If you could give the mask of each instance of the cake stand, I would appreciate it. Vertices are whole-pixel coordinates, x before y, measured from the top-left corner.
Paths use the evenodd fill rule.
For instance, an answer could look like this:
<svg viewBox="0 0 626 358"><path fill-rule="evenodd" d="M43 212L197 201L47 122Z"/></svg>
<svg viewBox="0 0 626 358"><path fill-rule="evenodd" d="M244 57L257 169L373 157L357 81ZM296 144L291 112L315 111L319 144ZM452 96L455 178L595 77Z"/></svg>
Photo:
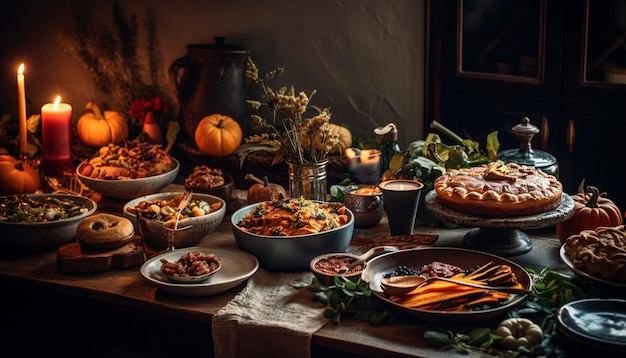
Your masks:
<svg viewBox="0 0 626 358"><path fill-rule="evenodd" d="M425 197L425 206L433 216L438 219L476 228L470 230L463 238L464 245L469 248L502 256L514 256L526 253L532 249L532 242L521 229L530 229L547 227L569 219L574 213L574 200L568 195L563 192L561 204L557 208L540 214L516 217L488 217L469 214L457 211L447 207L440 202L435 191L431 190Z"/></svg>

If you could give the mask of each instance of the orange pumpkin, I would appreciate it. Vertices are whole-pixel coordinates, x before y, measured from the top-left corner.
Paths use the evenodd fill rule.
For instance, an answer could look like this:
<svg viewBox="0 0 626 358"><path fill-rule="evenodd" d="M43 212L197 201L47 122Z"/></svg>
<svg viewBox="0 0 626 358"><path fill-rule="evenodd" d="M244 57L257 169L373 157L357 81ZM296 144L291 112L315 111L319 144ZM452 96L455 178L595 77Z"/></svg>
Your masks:
<svg viewBox="0 0 626 358"><path fill-rule="evenodd" d="M195 131L195 143L202 152L211 156L227 156L235 152L240 146L243 136L241 126L232 118L228 116L220 114L213 114L203 118L198 124Z"/></svg>
<svg viewBox="0 0 626 358"><path fill-rule="evenodd" d="M278 199L282 196L282 198L287 198L287 194L285 190L281 185L274 183L269 183L267 176L265 176L261 179L257 177L252 174L246 174L244 179L253 181L255 183L248 188L247 197L247 203L252 204L261 202L271 200L275 198Z"/></svg>
<svg viewBox="0 0 626 358"><path fill-rule="evenodd" d="M104 111L104 115L94 102L90 102L86 105L86 109L92 110L94 113L87 113L80 117L77 123L77 134L81 142L87 146L94 147L101 147L111 143L119 143L128 138L129 130L126 118L116 111Z"/></svg>
<svg viewBox="0 0 626 358"><path fill-rule="evenodd" d="M556 230L559 240L564 243L570 235L576 235L585 230L594 230L598 227L603 226L612 227L622 225L623 221L621 211L613 201L607 198L602 197L598 189L592 186L586 186L585 191L572 196L575 206L573 216L569 219L556 225Z"/></svg>
<svg viewBox="0 0 626 358"><path fill-rule="evenodd" d="M38 173L28 164L9 155L0 155L0 195L25 194L35 193L40 186L40 178Z"/></svg>

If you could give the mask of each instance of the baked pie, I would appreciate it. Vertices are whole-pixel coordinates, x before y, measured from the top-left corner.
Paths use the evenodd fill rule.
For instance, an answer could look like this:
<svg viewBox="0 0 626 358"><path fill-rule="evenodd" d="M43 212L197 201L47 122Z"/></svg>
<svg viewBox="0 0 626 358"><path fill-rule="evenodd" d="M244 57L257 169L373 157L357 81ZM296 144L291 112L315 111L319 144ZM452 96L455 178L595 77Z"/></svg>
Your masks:
<svg viewBox="0 0 626 358"><path fill-rule="evenodd" d="M459 212L482 216L511 217L532 215L542 213L554 209L560 205L563 191L562 184L553 176L533 167L520 165L515 163L504 163L499 161L479 166L459 169L450 169L434 181L434 189L440 202L444 205Z"/></svg>

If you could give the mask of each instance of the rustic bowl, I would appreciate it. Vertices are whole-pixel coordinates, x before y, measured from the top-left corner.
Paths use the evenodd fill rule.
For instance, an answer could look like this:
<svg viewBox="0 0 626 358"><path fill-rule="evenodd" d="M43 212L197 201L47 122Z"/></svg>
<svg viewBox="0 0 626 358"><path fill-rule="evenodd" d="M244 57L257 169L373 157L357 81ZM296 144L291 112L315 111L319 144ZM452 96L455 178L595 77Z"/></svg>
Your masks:
<svg viewBox="0 0 626 358"><path fill-rule="evenodd" d="M344 188L345 198L344 197L345 205L354 213L355 219L355 227L360 228L369 228L378 225L383 216L384 209L382 192L375 186L369 185L351 185Z"/></svg>
<svg viewBox="0 0 626 358"><path fill-rule="evenodd" d="M240 207L239 201L236 195L236 191L235 182L233 176L229 174L223 173L222 176L224 179L225 183L219 186L207 188L201 188L189 186L185 185L186 190L190 190L194 192L207 194L216 196L221 198L227 203L226 210L227 215L231 213Z"/></svg>
<svg viewBox="0 0 626 358"><path fill-rule="evenodd" d="M319 255L310 261L310 270L320 282L322 284L326 286L330 286L334 284L334 277L340 277L349 279L355 283L360 277L364 267L364 264L357 269L345 274L338 273L338 271L343 265L348 266L353 261L358 259L359 255L343 252L345 253L331 253ZM325 262L328 266L322 266Z"/></svg>
<svg viewBox="0 0 626 358"><path fill-rule="evenodd" d="M66 199L71 200L77 204L82 205L87 211L79 215L66 219L44 222L30 223L12 222L0 221L0 232L2 232L0 243L0 247L4 247L17 250L30 251L40 251L54 249L61 245L69 242L75 239L77 227L82 220L96 211L97 207L97 203L88 198L76 195L62 194L28 194L27 197L37 198L54 197L62 200Z"/></svg>
<svg viewBox="0 0 626 358"><path fill-rule="evenodd" d="M179 248L194 246L214 230L223 220L226 210L226 204L223 199L208 194L194 193L191 200L199 199L210 203L221 202L221 209L206 215L181 219L178 224L178 228L192 227L183 235L176 235L174 247ZM123 216L131 220L135 227L135 231L141 235L146 243L152 247L159 248L167 248L167 236L163 221L148 219L143 217L139 218L128 209L136 206L143 201L151 201L159 199L164 200L168 200L177 195L183 194L183 192L165 192L145 196L134 199L126 203L123 208Z"/></svg>
<svg viewBox="0 0 626 358"><path fill-rule="evenodd" d="M354 214L346 207L349 218L348 223L338 228L314 234L284 237L258 235L247 232L239 228L238 224L246 214L253 210L263 203L256 203L243 207L231 215L231 224L236 242L241 249L249 252L256 256L264 268L276 271L303 271L309 269L310 261L318 255L335 252L345 252L351 240L354 228Z"/></svg>
<svg viewBox="0 0 626 358"><path fill-rule="evenodd" d="M141 196L155 193L164 188L175 180L179 172L180 164L176 159L172 159L175 164L174 170L158 175L143 178L122 180L107 180L90 178L81 174L81 169L84 163L81 163L76 170L76 174L81 183L90 189L107 197L117 199L132 199Z"/></svg>

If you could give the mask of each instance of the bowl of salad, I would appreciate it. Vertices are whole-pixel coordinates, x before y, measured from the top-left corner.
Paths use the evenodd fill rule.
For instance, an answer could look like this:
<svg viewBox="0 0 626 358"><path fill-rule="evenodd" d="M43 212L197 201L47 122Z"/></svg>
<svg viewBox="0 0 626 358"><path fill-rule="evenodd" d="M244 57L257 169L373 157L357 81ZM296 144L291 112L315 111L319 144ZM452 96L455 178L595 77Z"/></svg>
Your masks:
<svg viewBox="0 0 626 358"><path fill-rule="evenodd" d="M53 194L29 194L0 196L0 230L2 234L0 238L0 247L23 251L39 251L55 249L59 246L75 239L77 226L82 220L96 211L97 203L89 198L77 195L55 193Z"/></svg>

